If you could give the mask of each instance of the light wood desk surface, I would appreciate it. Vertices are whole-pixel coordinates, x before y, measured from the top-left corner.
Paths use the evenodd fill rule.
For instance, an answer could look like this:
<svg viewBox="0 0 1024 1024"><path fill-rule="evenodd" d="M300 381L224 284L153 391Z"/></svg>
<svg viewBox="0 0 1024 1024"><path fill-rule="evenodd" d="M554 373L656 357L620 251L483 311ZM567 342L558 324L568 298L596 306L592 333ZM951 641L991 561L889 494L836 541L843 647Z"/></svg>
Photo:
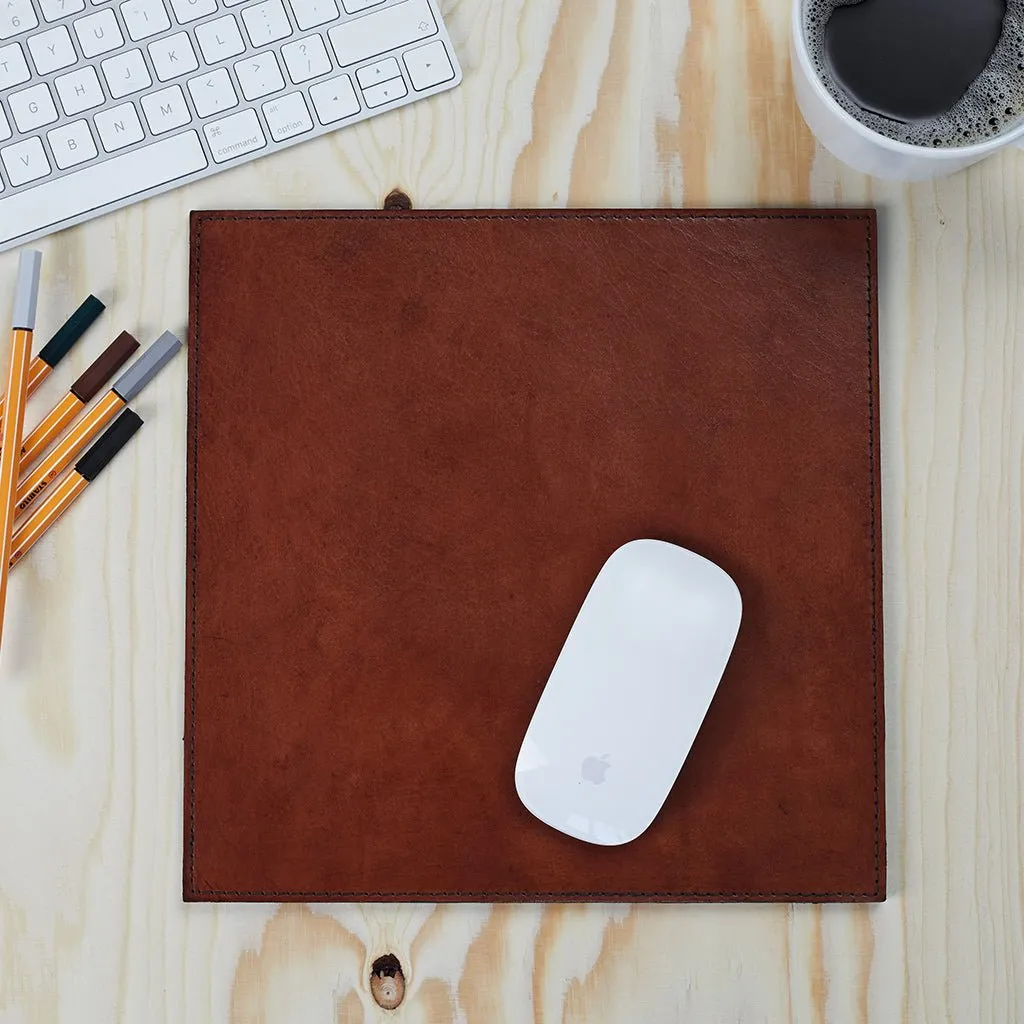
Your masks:
<svg viewBox="0 0 1024 1024"><path fill-rule="evenodd" d="M205 207L368 207L401 185L419 207L872 204L881 210L882 415L887 697L889 901L878 906L431 907L407 906L183 906L180 899L186 366L183 355L137 403L147 426L56 532L13 574L0 675L0 1021L4 1024L434 1022L939 1022L1013 1024L1024 1019L1022 708L1024 413L1024 154L1012 150L942 182L909 186L873 182L845 168L816 146L794 106L788 72L788 0L448 0L444 9L467 74L461 89L45 240L42 331L93 289L109 301L104 333L126 327L148 343L162 328L185 330L188 210ZM389 950L407 967L410 992L399 1011L385 1014L369 996L367 964ZM72 355L29 408L37 416L87 364L98 343L95 336ZM15 255L0 256L0 282L13 280Z"/></svg>

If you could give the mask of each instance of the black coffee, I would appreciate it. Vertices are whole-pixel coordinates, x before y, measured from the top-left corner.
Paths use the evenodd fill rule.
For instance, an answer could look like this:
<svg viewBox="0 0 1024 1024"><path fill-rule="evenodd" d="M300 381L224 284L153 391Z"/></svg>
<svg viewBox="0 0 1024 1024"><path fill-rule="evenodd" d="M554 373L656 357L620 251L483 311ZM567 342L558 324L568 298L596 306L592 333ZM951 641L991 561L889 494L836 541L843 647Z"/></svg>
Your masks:
<svg viewBox="0 0 1024 1024"><path fill-rule="evenodd" d="M888 137L915 145L963 146L1001 134L1024 118L1024 0L807 0L805 29L810 55L823 82L837 101L858 121Z"/></svg>

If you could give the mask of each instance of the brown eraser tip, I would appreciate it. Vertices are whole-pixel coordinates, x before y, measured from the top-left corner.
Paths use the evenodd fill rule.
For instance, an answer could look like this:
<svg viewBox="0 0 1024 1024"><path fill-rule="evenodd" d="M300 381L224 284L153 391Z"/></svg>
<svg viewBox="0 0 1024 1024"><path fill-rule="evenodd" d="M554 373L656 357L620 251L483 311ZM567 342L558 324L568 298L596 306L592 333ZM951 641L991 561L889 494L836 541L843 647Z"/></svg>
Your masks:
<svg viewBox="0 0 1024 1024"><path fill-rule="evenodd" d="M88 403L135 352L140 344L129 332L122 332L86 370L71 387L70 391L83 403Z"/></svg>

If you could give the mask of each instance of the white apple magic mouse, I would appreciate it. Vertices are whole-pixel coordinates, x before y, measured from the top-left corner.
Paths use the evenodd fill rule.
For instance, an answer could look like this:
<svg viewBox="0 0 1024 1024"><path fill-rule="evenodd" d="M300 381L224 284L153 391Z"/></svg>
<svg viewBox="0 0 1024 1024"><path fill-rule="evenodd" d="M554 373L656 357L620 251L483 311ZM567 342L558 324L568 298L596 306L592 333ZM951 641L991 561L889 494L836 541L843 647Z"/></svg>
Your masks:
<svg viewBox="0 0 1024 1024"><path fill-rule="evenodd" d="M516 791L526 808L541 821L575 838L603 846L621 845L639 837L653 822L673 786L710 705L733 648L741 620L741 598L736 584L724 570L702 556L676 545L654 540L635 540L617 549L602 567L581 608L541 696L524 739L515 768Z"/></svg>

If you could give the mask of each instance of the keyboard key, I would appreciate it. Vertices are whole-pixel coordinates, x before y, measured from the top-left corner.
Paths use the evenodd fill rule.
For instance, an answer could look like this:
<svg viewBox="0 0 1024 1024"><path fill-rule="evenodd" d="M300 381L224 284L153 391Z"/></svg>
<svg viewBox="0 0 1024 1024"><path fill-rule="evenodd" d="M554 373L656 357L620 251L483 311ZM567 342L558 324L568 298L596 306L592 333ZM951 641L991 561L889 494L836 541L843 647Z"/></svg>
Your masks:
<svg viewBox="0 0 1024 1024"><path fill-rule="evenodd" d="M364 67L358 70L356 76L360 86L365 89L369 87L402 76L397 60L392 57Z"/></svg>
<svg viewBox="0 0 1024 1024"><path fill-rule="evenodd" d="M383 2L383 0L342 0L344 6L347 13L352 14L360 12L379 3Z"/></svg>
<svg viewBox="0 0 1024 1024"><path fill-rule="evenodd" d="M112 98L119 99L147 88L152 84L150 74L141 50L133 49L102 61L101 67Z"/></svg>
<svg viewBox="0 0 1024 1024"><path fill-rule="evenodd" d="M8 101L16 126L23 134L58 120L58 114L48 87L44 82L18 93L11 94Z"/></svg>
<svg viewBox="0 0 1024 1024"><path fill-rule="evenodd" d="M230 15L197 27L195 34L205 62L209 65L213 65L244 52L245 46L234 16Z"/></svg>
<svg viewBox="0 0 1024 1024"><path fill-rule="evenodd" d="M187 33L179 33L149 44L150 56L159 81L165 82L198 69L199 64Z"/></svg>
<svg viewBox="0 0 1024 1024"><path fill-rule="evenodd" d="M423 90L451 80L456 76L443 42L437 40L424 46L406 52L403 57L414 90Z"/></svg>
<svg viewBox="0 0 1024 1024"><path fill-rule="evenodd" d="M235 74L245 99L251 101L271 94L284 88L285 84L275 56L273 52L266 52L244 60L235 65Z"/></svg>
<svg viewBox="0 0 1024 1024"><path fill-rule="evenodd" d="M339 18L339 10L334 0L290 0L291 7L296 23L301 31L305 31Z"/></svg>
<svg viewBox="0 0 1024 1024"><path fill-rule="evenodd" d="M51 168L40 139L35 136L0 151L0 156L7 171L11 185L17 187L50 174Z"/></svg>
<svg viewBox="0 0 1024 1024"><path fill-rule="evenodd" d="M0 41L18 34L35 28L39 23L34 11L31 0L0 0Z"/></svg>
<svg viewBox="0 0 1024 1024"><path fill-rule="evenodd" d="M45 21L52 22L69 15L85 10L86 5L84 0L39 0L39 6Z"/></svg>
<svg viewBox="0 0 1024 1024"><path fill-rule="evenodd" d="M90 66L85 66L56 79L55 84L60 101L65 113L69 117L101 105L105 98L95 69Z"/></svg>
<svg viewBox="0 0 1024 1024"><path fill-rule="evenodd" d="M98 154L88 124L85 120L79 120L61 126L48 132L48 139L55 161L60 169L64 170L95 158Z"/></svg>
<svg viewBox="0 0 1024 1024"><path fill-rule="evenodd" d="M77 55L68 29L63 25L28 39L28 46L39 76L74 65L77 61Z"/></svg>
<svg viewBox="0 0 1024 1024"><path fill-rule="evenodd" d="M162 0L130 0L119 7L130 38L134 41L140 41L169 29L171 24Z"/></svg>
<svg viewBox="0 0 1024 1024"><path fill-rule="evenodd" d="M20 44L14 43L4 47L0 47L0 90L4 90L22 83L28 81L31 75Z"/></svg>
<svg viewBox="0 0 1024 1024"><path fill-rule="evenodd" d="M405 2L368 14L330 30L329 37L339 65L344 67L387 52L399 46L415 42L438 33L437 26L427 0L405 0Z"/></svg>
<svg viewBox="0 0 1024 1024"><path fill-rule="evenodd" d="M146 120L153 135L158 135L185 125L191 121L191 114L180 86L174 86L143 97L141 103Z"/></svg>
<svg viewBox="0 0 1024 1024"><path fill-rule="evenodd" d="M217 12L218 8L217 0L170 0L176 18L179 24L185 24Z"/></svg>
<svg viewBox="0 0 1024 1024"><path fill-rule="evenodd" d="M84 57L88 59L119 48L123 45L124 41L113 10L105 9L76 21L74 26Z"/></svg>
<svg viewBox="0 0 1024 1024"><path fill-rule="evenodd" d="M313 35L300 41L285 45L281 51L291 80L296 84L300 84L311 79L330 72L333 67L321 35Z"/></svg>
<svg viewBox="0 0 1024 1024"><path fill-rule="evenodd" d="M12 132L2 107L0 105L0 142L5 141L12 137Z"/></svg>
<svg viewBox="0 0 1024 1024"><path fill-rule="evenodd" d="M207 168L207 160L196 132L190 132L160 140L151 145L97 164L82 168L54 181L47 182L7 198L0 198L0 237L8 241L45 229L87 211L96 210L108 204L137 196Z"/></svg>
<svg viewBox="0 0 1024 1024"><path fill-rule="evenodd" d="M262 108L272 137L277 143L312 130L314 125L301 92L291 94L265 103Z"/></svg>
<svg viewBox="0 0 1024 1024"><path fill-rule="evenodd" d="M206 117L238 105L238 100L227 71L222 68L189 81L188 87L199 117Z"/></svg>
<svg viewBox="0 0 1024 1024"><path fill-rule="evenodd" d="M343 74L337 78L311 87L309 91L318 118L323 125L329 125L359 112L360 108L354 89L348 76Z"/></svg>
<svg viewBox="0 0 1024 1024"><path fill-rule="evenodd" d="M242 18L253 47L262 47L291 35L291 28L281 0L263 0L265 1L242 10Z"/></svg>
<svg viewBox="0 0 1024 1024"><path fill-rule="evenodd" d="M406 96L408 91L403 79L399 78L363 89L363 98L368 108L375 108Z"/></svg>
<svg viewBox="0 0 1024 1024"><path fill-rule="evenodd" d="M114 152L140 141L144 138L144 132L134 105L129 102L116 107L98 112L93 118L104 149L108 152Z"/></svg>
<svg viewBox="0 0 1024 1024"><path fill-rule="evenodd" d="M215 163L222 163L265 147L266 141L255 110L248 109L203 126Z"/></svg>

